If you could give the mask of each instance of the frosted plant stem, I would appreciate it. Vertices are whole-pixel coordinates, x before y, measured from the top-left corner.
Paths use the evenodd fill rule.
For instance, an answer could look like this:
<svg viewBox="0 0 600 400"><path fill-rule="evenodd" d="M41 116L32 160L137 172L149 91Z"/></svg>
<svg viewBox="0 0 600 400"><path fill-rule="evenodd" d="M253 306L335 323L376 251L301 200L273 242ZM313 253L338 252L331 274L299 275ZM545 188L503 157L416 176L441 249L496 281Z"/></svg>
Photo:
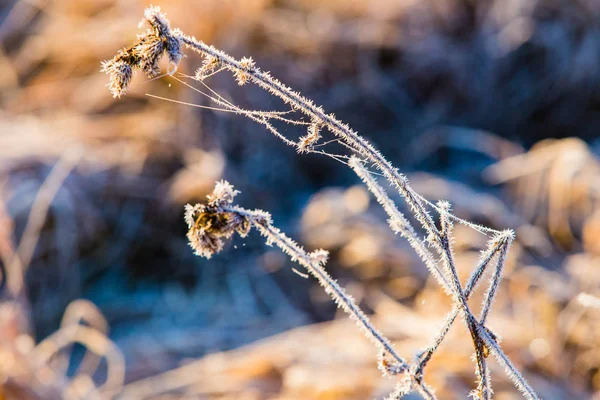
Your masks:
<svg viewBox="0 0 600 400"><path fill-rule="evenodd" d="M179 31L172 31L171 34L189 48L206 57L211 57L217 59L225 69L229 70L235 74L244 74L248 80L267 90L295 109L306 115L316 122L325 127L332 133L337 136L379 169L390 183L394 186L405 199L415 214L417 218L432 237L438 236L438 232L434 222L420 199L408 184L408 180L395 168L367 141L347 125L338 120L331 114L326 114L323 108L286 86L266 72L261 71L255 67L253 62L238 61L225 53L194 38L185 35Z"/></svg>
<svg viewBox="0 0 600 400"><path fill-rule="evenodd" d="M499 250L497 266L490 282L490 285L485 295L480 320L480 324L484 325L494 300L501 278L509 247L513 239L512 231L508 231L506 234L506 240Z"/></svg>
<svg viewBox="0 0 600 400"><path fill-rule="evenodd" d="M425 400L435 400L436 398L434 393L432 389L428 386L424 384L421 384L417 386L417 390Z"/></svg>
<svg viewBox="0 0 600 400"><path fill-rule="evenodd" d="M267 219L260 217L257 212L236 207L229 209L225 208L224 211L236 213L247 217L252 225L266 238L269 245L275 244L294 261L306 268L308 272L315 277L340 308L351 316L376 345L380 346L386 353L391 355L397 363L406 369L408 364L400 357L387 338L372 325L368 318L360 309L353 299L325 270L322 265L326 258L326 252L308 253L300 246L277 228L271 225Z"/></svg>
<svg viewBox="0 0 600 400"><path fill-rule="evenodd" d="M479 325L479 335L482 339L487 347L497 360L500 365L504 367L506 373L511 379L513 383L526 399L531 400L540 400L540 398L522 375L512 363L506 354L502 350L496 341L483 326Z"/></svg>
<svg viewBox="0 0 600 400"><path fill-rule="evenodd" d="M264 212L247 210L239 207L223 207L224 211L238 214L247 218L250 222L266 239L268 245L276 245L295 262L305 267L307 271L317 279L327 294L331 296L335 303L350 316L376 345L387 354L393 356L397 372L409 373L408 364L398 354L389 340L375 328L353 299L327 272L323 267L328 254L322 250L308 253L292 239L270 223L270 218L264 218ZM421 380L415 380L411 378L414 387L428 400L435 400L436 398L432 390Z"/></svg>
<svg viewBox="0 0 600 400"><path fill-rule="evenodd" d="M236 232L242 236L247 235L251 228L257 229L266 239L267 245L275 245L288 255L293 262L297 262L316 278L335 303L353 319L365 334L377 346L379 353L394 359L391 363L382 358L383 371L394 375L401 374L408 379L410 390L414 389L432 392L426 388L418 389L424 382L415 380L410 376L408 365L395 349L389 340L378 330L372 324L350 295L328 274L324 267L328 256L327 251L319 250L309 253L294 241L273 225L270 214L260 210L248 210L235 205L233 201L238 192L227 181L221 181L216 184L207 204L186 205L185 220L189 228L188 237L190 244L197 254L209 258L214 254L222 250L224 244L223 240L228 239Z"/></svg>
<svg viewBox="0 0 600 400"><path fill-rule="evenodd" d="M454 302L462 312L467 326L470 332L475 351L476 374L479 378L478 390L474 394L483 400L488 400L491 396L491 392L485 360L483 353L483 344L479 337L475 318L469 308L465 294L462 289L455 265L451 239L452 223L447 216L449 214L450 204L446 202L439 202L438 206L444 210L441 214L441 230L440 234L441 244L441 255L447 275L451 280L454 297Z"/></svg>
<svg viewBox="0 0 600 400"><path fill-rule="evenodd" d="M204 63L194 78L200 81L223 70L231 72L238 84L253 83L280 99L293 111L303 114L310 122L291 120L276 112L243 110L224 99L209 88L214 96L200 92L224 108L219 110L238 113L260 123L287 144L295 146L299 152L318 152L345 163L340 157L315 149L322 129L328 131L357 157L349 158L351 166L367 185L389 216L390 227L407 239L434 276L454 301L454 309L445 324L414 374L385 337L375 329L353 300L327 273L323 267L327 254L324 250L308 253L271 224L271 216L259 210L250 211L231 205L237 191L226 182L218 182L206 205L186 206L186 220L189 229L188 238L197 255L208 257L222 250L225 241L236 232L244 237L253 226L267 238L267 244L275 244L314 275L340 307L351 316L380 349L382 373L393 375L403 373L403 383L399 384L393 395L397 397L416 389L427 399L434 399L433 393L422 381L422 368L442 341L459 312L462 313L473 340L475 349L476 372L480 382L474 397L488 400L491 394L485 356L492 351L527 398L538 399L536 395L499 347L493 334L484 326L498 288L512 234L473 224L451 214L447 203L433 204L414 191L406 178L365 139L334 116L257 67L251 58L236 59L219 50L176 29L171 29L169 22L158 7L150 7L145 11L142 23L147 22L151 28L139 36L133 45L118 52L115 57L102 63L102 70L109 75L109 90L118 98L126 92L135 70L142 70L150 79L160 74L159 62L166 53L170 62L168 73L172 76L183 56L182 48L186 47L205 57ZM463 292L456 269L451 240L452 221L457 221L482 233L496 235ZM404 199L416 219L425 230L426 238L420 239L414 229L364 167L365 162L374 166ZM467 300L492 258L498 256L498 263L485 296L480 322L470 311ZM269 121L274 120L300 125L309 124L308 133L297 143L286 138ZM427 208L432 208L440 213L441 225L439 230ZM426 245L431 245L441 260L442 269ZM394 359L390 364L386 356Z"/></svg>
<svg viewBox="0 0 600 400"><path fill-rule="evenodd" d="M378 182L364 166L358 157L352 156L349 162L350 166L361 179L382 207L389 217L388 222L391 229L396 233L407 239L411 246L424 263L431 273L445 290L448 294L453 293L450 285L431 253L423 242L418 236L412 225L398 209Z"/></svg>
<svg viewBox="0 0 600 400"><path fill-rule="evenodd" d="M487 249L483 253L479 264L470 277L464 290L465 298L468 300L479 282L486 268L503 246L508 246L503 235L500 239L494 238L488 245ZM420 374L445 337L460 311L458 307L454 306L439 333L434 337L433 344L419 357L417 366L414 367L415 373Z"/></svg>

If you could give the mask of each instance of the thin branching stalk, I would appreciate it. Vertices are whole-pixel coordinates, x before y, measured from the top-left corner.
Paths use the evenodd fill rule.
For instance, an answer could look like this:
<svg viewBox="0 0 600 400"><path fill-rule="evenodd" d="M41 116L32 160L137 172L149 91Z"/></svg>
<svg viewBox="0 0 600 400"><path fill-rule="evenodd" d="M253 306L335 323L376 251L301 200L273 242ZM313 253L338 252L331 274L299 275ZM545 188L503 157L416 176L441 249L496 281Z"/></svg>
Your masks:
<svg viewBox="0 0 600 400"><path fill-rule="evenodd" d="M407 179L394 168L389 161L367 141L347 125L340 121L332 114L326 114L323 108L285 85L268 73L260 70L251 58L243 58L239 61L219 50L193 37L185 35L179 29L170 29L169 22L161 12L159 7L150 7L145 12L144 20L150 24L151 29L139 38L138 43L121 52L113 59L103 63L103 71L107 72L111 78L109 86L114 96L118 97L125 93L131 80L133 67L140 68L152 77L157 75L153 68L144 68L148 65L155 66L164 51L174 65L173 72L182 56L181 49L182 45L212 60L216 60L223 68L232 72L240 86L251 82L265 89L291 107L309 117L311 121L325 127L382 172L403 196L430 236L435 240L439 240L439 233L434 222L419 197L410 187ZM143 45L146 41L171 44L160 48L160 54L157 47L149 51ZM144 51L136 51L141 47Z"/></svg>
<svg viewBox="0 0 600 400"><path fill-rule="evenodd" d="M270 214L261 210L248 210L233 204L234 197L239 193L227 181L221 181L216 184L214 191L208 196L208 204L198 204L194 206L187 205L185 218L189 228L188 237L191 246L197 254L209 258L223 248L223 240L229 238L236 232L243 236L247 235L251 227L257 229L266 240L267 245L275 245L288 255L293 262L297 262L316 278L329 296L335 301L336 305L348 314L357 324L365 334L378 348L380 353L391 356L393 360L391 364L387 364L386 370L392 374L409 374L409 368L407 363L397 352L389 340L375 327L349 294L328 274L324 267L329 254L323 250L317 250L309 253L279 229L273 225ZM411 387L428 394L427 399L435 399L432 390L426 387L424 382L412 379Z"/></svg>
<svg viewBox="0 0 600 400"><path fill-rule="evenodd" d="M499 251L497 266L492 277L488 290L485 295L484 298L483 306L480 318L480 324L485 324L501 279L504 265L507 257L508 249L514 237L513 238L512 232L507 232L505 236L507 238Z"/></svg>
<svg viewBox="0 0 600 400"><path fill-rule="evenodd" d="M358 157L352 156L349 162L350 166L361 179L382 207L389 217L388 223L393 232L399 234L406 239L424 263L431 273L448 294L452 294L452 290L446 278L429 250L418 236L410 221L401 213L382 187L367 169Z"/></svg>
<svg viewBox="0 0 600 400"><path fill-rule="evenodd" d="M222 249L224 241L237 232L244 237L253 226L267 238L267 243L276 245L315 276L338 305L351 316L375 343L380 351L379 367L385 375L402 375L402 380L390 398L398 398L415 389L428 399L435 398L432 390L423 383L422 369L443 340L460 311L470 331L475 349L476 372L480 380L474 396L487 400L492 394L486 364L487 353L491 351L527 399L539 398L501 349L495 337L484 325L489 313L502 276L503 268L513 232L501 232L465 221L451 214L447 203L433 204L414 191L405 177L401 174L366 140L334 116L257 67L251 58L236 59L219 50L176 29L171 29L168 21L158 7L150 7L145 12L142 23L147 22L150 27L133 45L119 52L114 58L103 63L102 70L110 76L109 88L115 97L119 97L126 92L135 70L142 70L148 77L157 77L160 71L158 63L165 53L170 60L169 74L173 75L183 55L182 48L188 48L204 57L204 63L193 78L202 83L212 94L208 94L192 87L221 107L219 110L243 115L265 126L268 130L301 153L312 152L324 154L342 162L347 156L335 155L316 149L324 131L332 133L338 142L351 150L354 156L349 158L349 164L365 183L389 216L390 228L406 238L439 283L453 299L454 306L440 332L434 339L433 344L410 368L381 333L375 329L353 300L327 273L323 267L327 254L323 251L308 253L271 224L270 215L259 210L252 211L233 206L233 199L237 193L229 184L222 182L216 186L206 205L186 206L186 221L189 227L188 238L197 254L208 258ZM245 110L229 102L206 85L203 80L222 71L229 71L240 85L252 83L266 90L289 106L292 111L307 117L309 122L285 117L288 112L259 111ZM459 281L452 249L452 221L456 221L485 234L493 234L493 238L464 289ZM382 173L388 182L404 199L415 218L425 230L426 239L420 239L412 226L366 169L365 164L371 165ZM485 297L482 314L479 322L470 310L467 300L494 257L498 261ZM271 120L308 126L307 132L298 142L288 139L272 125ZM440 230L436 225L427 207L440 212ZM441 260L441 269L426 245L431 245Z"/></svg>
<svg viewBox="0 0 600 400"><path fill-rule="evenodd" d="M402 369L406 369L408 365L399 355L387 338L372 325L368 318L360 309L353 299L325 270L323 266L326 262L328 255L326 251L318 250L308 254L304 249L278 229L271 224L269 219L260 217L260 213L239 208L223 208L227 212L235 212L249 219L252 225L266 238L267 244L277 246L293 260L306 268L308 272L316 278L324 289L334 300L336 304L350 316L376 345L393 357L395 361Z"/></svg>
<svg viewBox="0 0 600 400"><path fill-rule="evenodd" d="M324 249L309 253L277 228L273 226L270 214L260 210L249 210L233 205L233 200L238 193L227 181L220 181L216 185L207 205L188 206L186 210L186 219L189 229L188 238L192 247L198 254L208 258L223 248L223 239L228 239L236 232L245 237L251 227L256 228L266 239L267 245L276 245L295 262L303 266L309 273L315 277L339 307L351 316L372 341L384 351L393 357L395 362L405 371L407 363L400 357L387 338L372 325L367 316L363 313L350 295L327 273L323 267L327 260L328 254Z"/></svg>
<svg viewBox="0 0 600 400"><path fill-rule="evenodd" d="M443 211L440 216L441 228L440 232L441 238L441 249L440 253L446 271L446 275L449 279L453 290L454 302L462 312L467 326L470 332L475 351L474 358L476 366L476 374L478 377L478 386L476 391L472 393L473 397L483 400L489 400L491 397L491 389L489 382L485 358L483 352L483 343L479 337L475 319L468 305L466 297L461 285L458 275L454 260L454 254L452 246L452 232L453 226L452 221L447 217L450 213L450 204L444 201L440 201L437 206Z"/></svg>
<svg viewBox="0 0 600 400"><path fill-rule="evenodd" d="M470 277L464 290L465 298L468 300L483 275L484 271L503 246L508 246L505 235L500 237L492 239L489 243L487 249L482 254L479 264ZM434 338L431 345L421 354L415 367L415 373L420 374L434 353L442 342L460 311L456 305L448 315L446 320L438 334Z"/></svg>
<svg viewBox="0 0 600 400"><path fill-rule="evenodd" d="M522 375L499 346L495 339L486 328L481 325L478 325L479 335L482 339L489 350L496 358L500 365L504 367L506 373L517 388L524 396L527 400L540 400L540 398Z"/></svg>

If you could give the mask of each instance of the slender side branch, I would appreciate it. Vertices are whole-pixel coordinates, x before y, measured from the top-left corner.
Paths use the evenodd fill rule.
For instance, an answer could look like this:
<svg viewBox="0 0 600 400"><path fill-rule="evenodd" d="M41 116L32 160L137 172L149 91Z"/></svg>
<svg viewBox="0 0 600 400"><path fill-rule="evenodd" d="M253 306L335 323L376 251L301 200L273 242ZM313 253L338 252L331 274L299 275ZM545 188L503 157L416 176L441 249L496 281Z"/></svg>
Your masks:
<svg viewBox="0 0 600 400"><path fill-rule="evenodd" d="M237 232L244 237L253 226L266 238L267 245L276 245L294 261L305 267L307 271L315 277L340 308L350 315L358 324L372 341L388 354L393 357L395 362L402 367L402 372L407 368L407 364L397 353L387 338L372 325L368 318L360 309L353 299L323 268L328 256L327 251L319 250L309 253L273 225L270 214L260 210L249 210L233 205L233 199L238 193L227 181L221 181L217 183L207 205L199 204L194 206L186 205L186 220L189 229L188 236L191 246L197 254L208 258L222 249L224 243L222 239L227 239Z"/></svg>
<svg viewBox="0 0 600 400"><path fill-rule="evenodd" d="M309 273L315 277L340 308L346 312L358 325L365 334L379 349L382 354L392 356L392 362L381 362L386 372L393 375L409 373L408 365L395 349L389 340L376 328L372 324L353 299L327 272L323 267L327 260L328 254L325 250L317 250L308 254L303 248L273 225L270 214L260 210L248 210L233 204L234 197L239 193L227 181L221 181L216 184L213 193L208 196L208 204L186 205L185 219L189 227L188 236L190 245L198 255L209 257L223 249L224 239L228 239L236 232L243 236L247 235L251 228L257 229L266 239L266 244L277 246L293 260L303 266ZM411 384L411 388L427 394L429 399L435 399L432 390L426 386L424 382L409 377Z"/></svg>
<svg viewBox="0 0 600 400"><path fill-rule="evenodd" d="M406 238L411 246L424 263L431 273L445 290L449 294L453 293L451 287L443 273L440 269L438 263L434 260L433 256L419 237L411 224L399 210L384 190L377 181L365 167L358 157L352 156L349 162L350 166L361 179L377 200L389 217L388 223L393 232L397 233Z"/></svg>
<svg viewBox="0 0 600 400"><path fill-rule="evenodd" d="M479 335L485 343L485 344L498 361L505 369L506 374L510 377L514 385L518 388L527 400L540 400L540 398L522 375L499 346L497 342L487 329L481 325L478 325Z"/></svg>
<svg viewBox="0 0 600 400"><path fill-rule="evenodd" d="M188 36L179 30L170 28L170 23L160 11L160 7L150 7L145 12L143 22L148 22L150 29L138 37L138 41L130 47L121 51L111 60L105 61L102 65L102 70L110 76L109 88L115 97L119 97L125 93L130 83L134 69L141 69L150 77L156 76L158 62L163 54L167 54L173 66L177 66L182 56L181 47L184 46L209 59L209 63L217 65L232 72L237 82L241 85L251 82L268 91L296 110L309 117L311 121L328 130L365 158L379 169L393 186L400 192L428 233L431 239L439 242L439 233L433 220L419 197L408 184L408 180L395 168L368 142L346 124L340 121L332 114L326 114L323 108L283 84L268 73L260 70L251 58L243 58L239 61L221 51L193 37Z"/></svg>
<svg viewBox="0 0 600 400"><path fill-rule="evenodd" d="M256 212L237 208L235 211L243 214L250 219L252 225L260 231L263 236L267 239L267 244L275 245L291 257L292 261L295 261L307 269L307 271L317 279L326 292L333 298L337 305L347 313L372 340L376 344L393 357L396 362L403 370L407 368L407 364L397 353L387 338L372 325L367 316L363 313L350 295L333 279L329 275L322 266L327 261L328 253L323 250L318 250L309 254L301 247L277 228L271 225L269 220L254 217Z"/></svg>
<svg viewBox="0 0 600 400"><path fill-rule="evenodd" d="M504 232L504 242L499 250L497 266L490 282L489 288L485 295L480 320L480 324L485 324L488 315L494 300L501 278L509 247L514 239L514 233L510 230Z"/></svg>
<svg viewBox="0 0 600 400"><path fill-rule="evenodd" d="M468 300L479 282L486 268L494 258L501 248L508 246L505 235L500 235L491 239L486 249L482 254L479 264L470 277L464 290L465 298ZM452 311L448 315L444 324L439 333L435 337L430 347L424 352L420 356L417 363L414 367L415 373L420 374L434 353L442 342L460 311L458 307L454 306Z"/></svg>
<svg viewBox="0 0 600 400"><path fill-rule="evenodd" d="M455 265L453 252L451 235L453 226L452 222L448 217L450 210L450 204L447 202L440 201L437 206L443 211L440 216L441 226L441 247L440 252L447 275L451 281L453 292L454 302L462 312L466 324L470 332L475 351L476 374L478 377L478 386L475 392L472 392L473 397L478 399L487 400L491 398L492 392L483 349L484 345L479 337L475 319L468 305L466 297L461 285Z"/></svg>

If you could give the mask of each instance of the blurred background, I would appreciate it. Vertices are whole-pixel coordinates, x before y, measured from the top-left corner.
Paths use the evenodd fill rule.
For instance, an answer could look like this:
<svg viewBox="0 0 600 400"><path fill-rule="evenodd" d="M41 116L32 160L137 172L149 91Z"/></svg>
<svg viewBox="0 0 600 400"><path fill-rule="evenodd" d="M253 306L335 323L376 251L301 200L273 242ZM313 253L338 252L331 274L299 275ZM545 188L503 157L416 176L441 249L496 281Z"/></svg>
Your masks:
<svg viewBox="0 0 600 400"><path fill-rule="evenodd" d="M135 0L62 1L2 0L0 14L0 254L3 266L0 311L0 399L152 398L157 399L382 399L395 383L380 376L373 347L335 307L316 282L293 273L294 264L254 234L245 239L235 238L221 254L208 261L194 256L186 241L183 205L204 200L218 179L225 178L241 190L240 205L271 211L277 225L309 249L324 248L332 252L328 268L408 358L427 345L452 305L407 244L388 230L385 216L349 168L325 156L299 155L260 126L242 117L147 98L146 93L196 104L210 105L202 96L168 77L150 81L138 73L127 96L116 101L109 93L99 63L134 41L146 2ZM600 133L600 2L591 0L355 0L196 0L158 2L175 26L238 57L252 56L259 66L323 106L365 136L410 179L415 189L430 200L448 199L459 216L497 229L512 228L518 232L488 326L503 339L503 347L543 399L591 399L600 388ZM468 331L458 322L426 370L426 377L442 399L466 398L475 381ZM206 81L213 89L245 109L276 109L275 100L261 89L238 86L225 71ZM461 275L466 279L487 238L457 225L455 246ZM497 400L521 398L495 362L490 363ZM178 70L191 75L203 60L190 52ZM471 303L476 307L482 296L479 291Z"/></svg>

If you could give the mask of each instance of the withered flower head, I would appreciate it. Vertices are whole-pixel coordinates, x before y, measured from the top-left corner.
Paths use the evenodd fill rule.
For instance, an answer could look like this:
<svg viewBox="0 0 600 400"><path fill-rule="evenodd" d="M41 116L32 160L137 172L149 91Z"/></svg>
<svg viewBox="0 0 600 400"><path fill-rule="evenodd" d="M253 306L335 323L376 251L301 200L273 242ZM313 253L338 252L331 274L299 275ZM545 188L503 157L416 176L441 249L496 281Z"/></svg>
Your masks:
<svg viewBox="0 0 600 400"><path fill-rule="evenodd" d="M297 145L297 151L300 153L306 153L314 148L314 146L321 138L320 131L321 127L318 123L314 123L308 126L306 135L299 138Z"/></svg>
<svg viewBox="0 0 600 400"><path fill-rule="evenodd" d="M161 37L157 36L154 31L149 30L145 33L138 36L138 42L134 47L134 51L139 57L139 63L138 67L150 78L154 77L160 74L159 62L165 50L165 44Z"/></svg>
<svg viewBox="0 0 600 400"><path fill-rule="evenodd" d="M246 84L250 78L250 74L249 73L254 71L256 67L255 63L251 57L245 57L240 60L240 64L241 68L234 71L234 75L237 82L241 87Z"/></svg>
<svg viewBox="0 0 600 400"><path fill-rule="evenodd" d="M221 60L217 57L211 56L207 56L204 60L201 67L197 69L195 74L194 79L200 81L204 80L206 77L214 73L221 67Z"/></svg>
<svg viewBox="0 0 600 400"><path fill-rule="evenodd" d="M240 193L240 191L234 189L234 188L228 181L222 180L217 182L214 189L212 193L207 196L209 201L209 205L216 206L220 206L231 205L236 195Z"/></svg>
<svg viewBox="0 0 600 400"><path fill-rule="evenodd" d="M209 203L207 204L186 205L185 210L185 220L188 226L187 238L196 255L202 256L208 258L222 250L224 245L224 240L228 239L236 232L242 236L247 236L251 226L249 218L241 213L237 211L235 207L230 207L235 197L239 192L233 188L233 186L226 181L218 181L212 193L208 195Z"/></svg>
<svg viewBox="0 0 600 400"><path fill-rule="evenodd" d="M160 73L159 61L166 52L170 62L175 68L169 69L169 73L173 73L183 56L181 49L181 37L182 33L178 30L170 30L169 22L161 12L159 7L149 7L145 12L141 25L146 22L150 25L150 29L137 37L137 41L130 47L121 51L112 59L103 62L101 71L107 73L110 78L108 86L114 97L119 97L125 93L131 81L134 68L139 68L151 79Z"/></svg>
<svg viewBox="0 0 600 400"><path fill-rule="evenodd" d="M108 85L110 91L113 95L113 97L119 97L125 93L132 79L133 73L131 65L124 61L116 58L115 59L102 62L102 67L101 71L107 73L110 77Z"/></svg>

